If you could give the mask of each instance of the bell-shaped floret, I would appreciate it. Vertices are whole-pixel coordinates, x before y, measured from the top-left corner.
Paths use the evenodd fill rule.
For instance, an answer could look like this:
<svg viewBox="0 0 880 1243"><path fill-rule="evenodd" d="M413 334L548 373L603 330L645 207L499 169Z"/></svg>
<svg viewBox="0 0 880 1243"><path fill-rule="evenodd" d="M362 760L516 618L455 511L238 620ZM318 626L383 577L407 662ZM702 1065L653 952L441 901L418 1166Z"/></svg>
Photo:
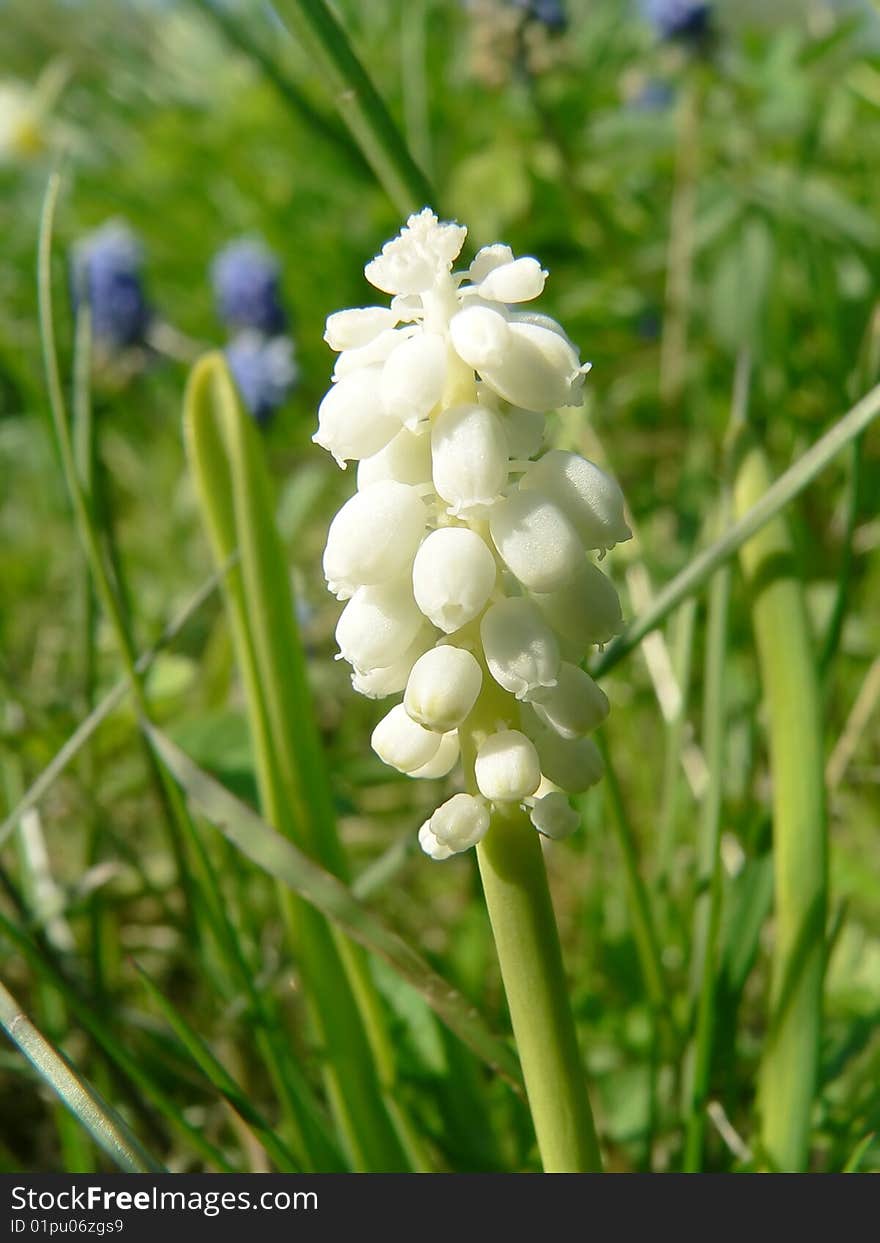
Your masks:
<svg viewBox="0 0 880 1243"><path fill-rule="evenodd" d="M481 622L480 631L486 663L493 678L506 690L521 700L538 689L555 686L560 662L560 653L557 638L532 601L521 598L503 599L489 607Z"/></svg>
<svg viewBox="0 0 880 1243"><path fill-rule="evenodd" d="M398 321L397 315L387 307L372 306L368 307L347 309L332 314L327 318L324 339L333 351L338 352L357 349L370 344L382 331L395 327Z"/></svg>
<svg viewBox="0 0 880 1243"><path fill-rule="evenodd" d="M507 244L497 243L480 248L467 271L467 278L476 285L483 281L488 274L497 268L510 263L514 262L514 253Z"/></svg>
<svg viewBox="0 0 880 1243"><path fill-rule="evenodd" d="M436 754L427 764L409 774L412 777L420 779L436 779L446 776L457 763L460 752L459 740L455 730L442 735L440 745Z"/></svg>
<svg viewBox="0 0 880 1243"><path fill-rule="evenodd" d="M386 584L359 588L343 610L336 628L335 635L342 657L362 673L389 668L410 645L422 628L424 619L415 602L408 578Z"/></svg>
<svg viewBox="0 0 880 1243"><path fill-rule="evenodd" d="M440 334L420 332L397 347L388 358L383 368L380 388L384 409L411 430L427 419L431 411L440 399L445 385L447 366L447 344Z"/></svg>
<svg viewBox="0 0 880 1243"><path fill-rule="evenodd" d="M458 405L442 411L433 423L431 434L434 485L439 496L447 502L450 513L458 515L492 504L499 496L507 480L508 460L508 447L501 420L490 410L480 405Z"/></svg>
<svg viewBox="0 0 880 1243"><path fill-rule="evenodd" d="M404 699L404 706L411 717L424 726L445 733L457 727L470 713L479 694L482 683L482 675L478 662L469 651L450 645L442 645L427 652L416 661L407 683Z"/></svg>
<svg viewBox="0 0 880 1243"><path fill-rule="evenodd" d="M379 584L401 576L409 569L423 534L427 518L425 506L414 489L407 485L388 480L374 484L350 498L337 513L330 526L323 561L324 572L330 591L340 599L348 599L359 586Z"/></svg>
<svg viewBox="0 0 880 1243"><path fill-rule="evenodd" d="M380 699L404 690L410 673L417 659L433 646L437 638L437 631L425 620L414 639L400 657L387 667L379 667L366 672L354 669L351 676L352 687L359 693L369 698Z"/></svg>
<svg viewBox="0 0 880 1243"><path fill-rule="evenodd" d="M348 460L357 460L378 453L401 429L400 421L388 415L382 405L379 386L381 371L380 367L368 367L354 375L338 380L322 400L318 413L319 427L312 440L329 451L343 469Z"/></svg>
<svg viewBox="0 0 880 1243"><path fill-rule="evenodd" d="M344 351L338 355L333 370L333 380L349 377L371 366L382 366L394 351L411 337L416 329L408 327L384 329L370 342L362 346Z"/></svg>
<svg viewBox="0 0 880 1243"><path fill-rule="evenodd" d="M552 729L537 719L528 709L522 712L522 727L536 747L542 772L551 783L570 794L582 793L600 780L603 773L603 763L595 742L590 738L565 739Z"/></svg>
<svg viewBox="0 0 880 1243"><path fill-rule="evenodd" d="M534 595L536 602L549 622L580 656L592 645L606 643L622 629L623 621L619 598L613 584L595 565L584 559L580 571L569 583L551 593Z"/></svg>
<svg viewBox="0 0 880 1243"><path fill-rule="evenodd" d="M540 451L544 438L546 422L545 417L541 412L526 410L519 407L510 407L500 415L507 440L509 456L513 459L523 460L531 458Z"/></svg>
<svg viewBox="0 0 880 1243"><path fill-rule="evenodd" d="M427 823L431 837L439 844L446 847L450 853L458 853L475 845L485 836L490 824L489 810L482 799L468 794L458 793L438 807Z"/></svg>
<svg viewBox="0 0 880 1243"><path fill-rule="evenodd" d="M490 550L479 536L468 528L447 527L436 530L428 535L417 552L413 568L413 588L418 607L431 622L446 633L452 633L477 616L486 604L495 582L496 566Z"/></svg>
<svg viewBox="0 0 880 1243"><path fill-rule="evenodd" d="M521 490L535 490L547 496L551 496L578 532L585 548L606 550L630 538L632 534L624 518L624 498L618 484L595 464L575 453L554 450L547 453L529 468L520 483Z"/></svg>
<svg viewBox="0 0 880 1243"><path fill-rule="evenodd" d="M493 391L513 405L544 412L577 401L584 376L576 350L563 335L537 324L526 322L508 322L500 312L488 307L474 306L462 310L450 321L450 332L455 350L464 361L473 368Z"/></svg>
<svg viewBox="0 0 880 1243"><path fill-rule="evenodd" d="M589 675L577 666L564 661L560 664L556 687L534 692L529 698L539 719L552 728L564 738L573 738L585 735L597 727L608 716L609 704L603 691Z"/></svg>
<svg viewBox="0 0 880 1243"><path fill-rule="evenodd" d="M432 287L439 275L449 272L463 245L467 232L465 227L446 222L441 223L428 207L419 213L411 215L398 236L383 246L381 254L365 266L364 273L367 280L377 288L389 294L418 294Z"/></svg>
<svg viewBox="0 0 880 1243"><path fill-rule="evenodd" d="M584 562L583 549L575 529L555 502L537 491L516 492L492 508L490 515L490 529L493 541L504 562L521 583L532 591L545 593L557 590L575 577Z"/></svg>
<svg viewBox="0 0 880 1243"><path fill-rule="evenodd" d="M360 461L357 470L357 485L359 490L364 490L372 484L389 479L403 484L417 485L430 482L432 473L430 435L425 432L416 434L403 427L385 447L376 454Z"/></svg>
<svg viewBox="0 0 880 1243"><path fill-rule="evenodd" d="M441 740L440 734L427 730L410 718L402 704L398 704L388 712L377 725L372 733L371 744L374 751L383 762L403 773L411 773L427 765L437 753Z"/></svg>
<svg viewBox="0 0 880 1243"><path fill-rule="evenodd" d="M541 779L541 767L535 746L524 734L516 730L505 730L489 736L478 749L474 764L475 778L480 792L491 801L519 801L533 794L538 787Z"/></svg>
<svg viewBox="0 0 880 1243"><path fill-rule="evenodd" d="M534 257L524 257L499 264L491 269L480 282L477 291L482 298L506 304L513 304L529 301L539 296L543 291L547 273Z"/></svg>
<svg viewBox="0 0 880 1243"><path fill-rule="evenodd" d="M557 840L568 837L577 829L580 818L578 814L571 806L566 795L560 791L552 791L536 799L530 811L530 819L534 827L544 836Z"/></svg>

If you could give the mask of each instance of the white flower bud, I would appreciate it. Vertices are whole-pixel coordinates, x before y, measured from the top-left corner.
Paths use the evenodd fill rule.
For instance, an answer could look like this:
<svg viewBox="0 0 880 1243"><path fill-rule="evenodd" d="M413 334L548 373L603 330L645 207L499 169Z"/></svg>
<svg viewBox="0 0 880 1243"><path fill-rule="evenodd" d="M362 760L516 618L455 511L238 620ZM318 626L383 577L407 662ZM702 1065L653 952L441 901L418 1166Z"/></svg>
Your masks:
<svg viewBox="0 0 880 1243"><path fill-rule="evenodd" d="M585 559L577 576L564 586L549 594L536 594L535 600L551 625L582 656L591 645L606 643L622 629L623 621L619 598L611 581L594 565Z"/></svg>
<svg viewBox="0 0 880 1243"><path fill-rule="evenodd" d="M460 792L438 807L428 822L431 833L439 844L444 845L454 853L460 852L474 846L485 836L490 824L489 810L482 799Z"/></svg>
<svg viewBox="0 0 880 1243"><path fill-rule="evenodd" d="M381 254L365 266L364 273L368 281L382 291L393 294L416 294L431 288L439 272L448 271L463 246L467 232L466 228L450 223L441 223L428 207L410 216L405 227L398 236L383 246Z"/></svg>
<svg viewBox="0 0 880 1243"><path fill-rule="evenodd" d="M431 482L432 473L430 435L426 432L416 434L404 428L378 453L360 461L357 470L357 488L362 491L372 484L388 479L401 483L413 485Z"/></svg>
<svg viewBox="0 0 880 1243"><path fill-rule="evenodd" d="M431 432L431 447L433 462L433 481L438 495L448 502L450 513L458 515L493 503L499 496L507 480L508 462L508 446L499 417L490 410L478 405L461 405L444 410L434 421Z"/></svg>
<svg viewBox="0 0 880 1243"><path fill-rule="evenodd" d="M364 674L377 669L388 669L411 644L423 626L423 617L416 605L408 580L397 580L392 583L359 588L343 610L336 628L335 637L343 658Z"/></svg>
<svg viewBox="0 0 880 1243"><path fill-rule="evenodd" d="M433 759L420 768L413 771L408 775L420 779L436 779L446 776L452 769L459 759L460 749L457 733L453 731L442 735L439 748Z"/></svg>
<svg viewBox="0 0 880 1243"><path fill-rule="evenodd" d="M503 599L489 607L481 622L480 630L486 662L492 676L503 688L521 700L539 688L555 686L560 662L559 642L533 602L521 598Z"/></svg>
<svg viewBox="0 0 880 1243"><path fill-rule="evenodd" d="M391 480L377 483L351 497L337 513L329 529L323 564L329 590L340 599L348 599L359 586L379 584L401 576L408 570L422 537L427 519L425 506L414 489Z"/></svg>
<svg viewBox="0 0 880 1243"><path fill-rule="evenodd" d="M586 549L607 549L630 538L632 534L624 518L624 498L618 484L593 463L574 453L555 450L546 454L529 468L520 483L520 489L534 489L547 496L551 496L578 532Z"/></svg>
<svg viewBox="0 0 880 1243"><path fill-rule="evenodd" d="M439 749L441 738L439 734L425 729L410 718L402 704L398 704L388 712L377 725L372 733L371 744L374 751L384 763L404 773L411 773L427 765L434 757Z"/></svg>
<svg viewBox="0 0 880 1243"><path fill-rule="evenodd" d="M498 243L481 248L468 268L467 275L470 281L476 285L483 281L489 273L499 267L514 262L514 255L512 249L504 244Z"/></svg>
<svg viewBox="0 0 880 1243"><path fill-rule="evenodd" d="M495 584L496 564L489 549L476 533L466 528L447 527L436 530L428 535L417 552L413 568L413 588L418 607L431 622L447 633L457 630L481 612Z"/></svg>
<svg viewBox="0 0 880 1243"><path fill-rule="evenodd" d="M575 530L560 508L550 499L536 491L516 492L492 508L490 515L490 529L493 541L504 562L521 583L532 591L546 593L556 590L575 577L584 562L583 548Z"/></svg>
<svg viewBox="0 0 880 1243"><path fill-rule="evenodd" d="M501 313L489 307L468 307L453 317L450 323L450 334L457 353L493 391L513 405L532 410L547 411L576 401L584 378L577 352L562 334L534 323L507 321Z"/></svg>
<svg viewBox="0 0 880 1243"><path fill-rule="evenodd" d="M572 738L584 735L596 728L608 716L609 704L604 693L591 677L577 666L564 661L560 664L557 683L555 687L534 692L529 698L538 718L564 738Z"/></svg>
<svg viewBox="0 0 880 1243"><path fill-rule="evenodd" d="M327 318L324 339L333 351L339 352L362 347L369 344L385 329L393 328L397 322L397 317L392 310L384 307L372 306L361 308L354 308L334 313Z"/></svg>
<svg viewBox="0 0 880 1243"><path fill-rule="evenodd" d="M535 828L544 836L558 840L568 837L577 829L580 819L578 813L571 807L565 794L558 791L549 793L537 799L530 812L530 819Z"/></svg>
<svg viewBox="0 0 880 1243"><path fill-rule="evenodd" d="M508 411L501 415L504 430L508 445L509 456L514 459L522 460L530 458L538 453L543 443L545 428L545 417L541 412L526 410L519 407L510 407Z"/></svg>
<svg viewBox="0 0 880 1243"><path fill-rule="evenodd" d="M500 264L492 269L479 284L478 289L479 295L483 298L504 303L517 303L529 301L539 296L543 291L547 273L536 259L528 256Z"/></svg>
<svg viewBox="0 0 880 1243"><path fill-rule="evenodd" d="M381 332L370 342L357 348L345 350L338 355L333 371L334 380L350 377L369 367L375 366L382 367L393 352L411 337L416 330L411 325L399 328L386 329Z"/></svg>
<svg viewBox="0 0 880 1243"><path fill-rule="evenodd" d="M446 379L447 363L447 347L444 338L438 334L420 333L397 347L384 364L380 388L384 409L411 430L425 420L442 395Z"/></svg>
<svg viewBox="0 0 880 1243"><path fill-rule="evenodd" d="M418 834L419 845L425 854L436 861L444 861L450 858L455 852L448 846L438 841L431 828L430 820L423 823Z"/></svg>
<svg viewBox="0 0 880 1243"><path fill-rule="evenodd" d="M535 746L524 734L516 730L506 730L489 736L479 749L475 761L475 778L480 792L491 801L519 801L534 793L541 781L541 767Z"/></svg>
<svg viewBox="0 0 880 1243"><path fill-rule="evenodd" d="M601 756L595 743L591 738L565 739L529 713L522 712L522 726L535 745L540 761L541 770L552 783L570 794L582 793L601 779L604 770Z"/></svg>
<svg viewBox="0 0 880 1243"><path fill-rule="evenodd" d="M318 411L319 427L311 439L331 453L339 465L344 467L347 460L367 457L380 451L400 430L400 421L387 415L383 409L379 392L380 367L370 367L354 375L341 379L333 385L322 401Z"/></svg>
<svg viewBox="0 0 880 1243"><path fill-rule="evenodd" d="M388 667L378 668L365 672L354 669L351 676L352 687L359 693L369 698L380 699L404 690L410 673L417 659L433 646L437 637L437 631L424 620L422 626L414 639L405 652Z"/></svg>
<svg viewBox="0 0 880 1243"><path fill-rule="evenodd" d="M408 680L403 704L411 717L424 726L445 733L459 726L473 708L482 684L482 676L478 662L469 651L449 645L442 645L427 652L416 661Z"/></svg>

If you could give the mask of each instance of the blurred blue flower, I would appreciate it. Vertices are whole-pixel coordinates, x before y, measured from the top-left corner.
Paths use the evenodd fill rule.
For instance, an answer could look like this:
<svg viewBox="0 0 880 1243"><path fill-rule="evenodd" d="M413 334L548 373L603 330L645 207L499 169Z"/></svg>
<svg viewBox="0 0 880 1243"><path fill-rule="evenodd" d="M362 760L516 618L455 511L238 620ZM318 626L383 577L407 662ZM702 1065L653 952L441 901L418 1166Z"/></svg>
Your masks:
<svg viewBox="0 0 880 1243"><path fill-rule="evenodd" d="M299 373L294 357L294 343L288 335L268 338L257 332L245 331L233 339L225 348L225 356L245 406L261 426L266 426L277 409L285 400L296 384Z"/></svg>
<svg viewBox="0 0 880 1243"><path fill-rule="evenodd" d="M270 336L283 332L287 325L287 317L280 300L280 265L274 254L260 242L243 239L229 243L215 258L211 268L211 274L219 317L229 326L236 329L249 329Z"/></svg>
<svg viewBox="0 0 880 1243"><path fill-rule="evenodd" d="M73 293L75 306L88 304L91 314L91 330L95 341L112 350L119 350L143 343L146 332L152 318L152 311L145 297L142 279L143 251L138 239L126 225L116 221L110 221L78 242L73 253Z"/></svg>
<svg viewBox="0 0 880 1243"><path fill-rule="evenodd" d="M641 0L641 7L647 19L654 27L660 37L666 39L678 38L695 41L708 34L710 28L711 4L694 0Z"/></svg>
<svg viewBox="0 0 880 1243"><path fill-rule="evenodd" d="M562 32L567 28L568 20L564 5L561 0L509 0L513 7L523 10L526 17L542 24L552 31Z"/></svg>

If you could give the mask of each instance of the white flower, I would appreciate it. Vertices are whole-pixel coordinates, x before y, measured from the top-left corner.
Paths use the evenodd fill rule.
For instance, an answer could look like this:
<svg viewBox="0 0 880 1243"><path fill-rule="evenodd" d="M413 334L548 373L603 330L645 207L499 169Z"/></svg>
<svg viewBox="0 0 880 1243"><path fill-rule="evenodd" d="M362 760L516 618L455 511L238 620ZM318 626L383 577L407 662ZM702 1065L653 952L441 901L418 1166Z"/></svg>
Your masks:
<svg viewBox="0 0 880 1243"><path fill-rule="evenodd" d="M612 583L602 572L590 562L583 560L579 572L569 583L548 594L535 594L536 601L550 625L582 656L592 644L605 644L621 630L623 622L619 599Z"/></svg>
<svg viewBox="0 0 880 1243"><path fill-rule="evenodd" d="M416 601L423 614L436 626L447 633L456 631L477 616L485 606L496 580L496 566L490 550L476 532L464 527L444 527L434 531L423 541L416 555L413 568L413 587Z"/></svg>
<svg viewBox="0 0 880 1243"><path fill-rule="evenodd" d="M409 581L405 579L378 586L359 588L345 607L337 625L335 636L343 657L362 673L389 668L410 645L423 625L423 617L415 602Z"/></svg>
<svg viewBox="0 0 880 1243"><path fill-rule="evenodd" d="M488 809L482 800L469 795L459 793L440 806L422 827L419 833L419 841L424 851L436 859L444 859L465 850L478 843L489 829L490 821Z"/></svg>
<svg viewBox="0 0 880 1243"><path fill-rule="evenodd" d="M564 792L580 793L601 777L602 759L588 735L608 713L604 692L577 665L591 644L606 642L623 624L615 587L586 557L629 537L620 488L596 466L571 452L541 453L548 411L580 403L587 367L559 322L525 305L542 293L547 274L535 257L516 257L507 245L485 246L466 269L453 271L467 232L425 210L417 214L364 270L370 283L392 296L390 308L366 305L329 316L324 339L338 353L332 386L320 405L317 441L341 463L358 460L357 494L337 513L328 535L323 565L330 589L347 602L335 632L341 656L351 664L353 687L368 697L405 693L373 731L373 748L384 762L416 778L442 779L461 759L472 793L453 795L421 826L418 842L433 859L445 859L478 843L490 828L492 808L523 807L540 834L560 839L573 831L578 819Z"/></svg>
<svg viewBox="0 0 880 1243"><path fill-rule="evenodd" d="M540 784L541 770L538 754L534 745L524 734L516 730L506 730L490 735L478 750L475 762L475 778L481 794L491 801L519 801L533 794Z"/></svg>
<svg viewBox="0 0 880 1243"><path fill-rule="evenodd" d="M323 567L329 590L340 599L348 599L359 586L379 584L401 576L409 569L424 532L427 516L425 507L415 490L407 485L387 480L357 492L339 511L330 526L323 561Z"/></svg>
<svg viewBox="0 0 880 1243"><path fill-rule="evenodd" d="M374 483L389 479L396 482L414 485L430 483L432 472L430 435L414 433L405 428L398 432L386 446L377 453L360 461L357 470L357 486L360 491Z"/></svg>
<svg viewBox="0 0 880 1243"><path fill-rule="evenodd" d="M372 748L382 761L404 773L412 773L427 766L439 750L441 740L440 734L426 729L413 720L407 713L403 705L398 704L376 725L371 738Z"/></svg>
<svg viewBox="0 0 880 1243"><path fill-rule="evenodd" d="M481 622L480 633L487 665L492 677L507 691L518 699L524 699L537 690L555 686L560 663L559 645L555 635L533 603L523 598L512 598L498 601L487 610Z"/></svg>
<svg viewBox="0 0 880 1243"><path fill-rule="evenodd" d="M624 497L617 483L593 463L574 453L555 450L547 453L530 467L520 482L520 489L534 489L552 498L574 527L587 549L606 550L632 536L624 517Z"/></svg>
<svg viewBox="0 0 880 1243"><path fill-rule="evenodd" d="M381 368L375 365L338 380L323 399L318 411L319 427L312 440L330 452L340 466L344 466L348 460L368 457L382 450L401 429L400 421L386 413L382 405L380 392Z"/></svg>
<svg viewBox="0 0 880 1243"><path fill-rule="evenodd" d="M575 577L584 562L583 547L576 531L556 502L535 491L514 491L508 498L493 507L490 516L490 529L493 541L504 562L521 583L532 591L545 593L557 590Z"/></svg>
<svg viewBox="0 0 880 1243"><path fill-rule="evenodd" d="M433 424L431 434L431 449L433 464L433 481L438 495L447 503L450 514L464 516L488 506L500 498L508 473L508 446L501 421L492 411L476 404L451 407L441 412Z"/></svg>
<svg viewBox="0 0 880 1243"><path fill-rule="evenodd" d="M414 720L427 727L445 733L458 727L472 710L482 685L482 675L478 662L469 651L450 645L442 645L427 652L416 661L407 683L404 704L407 712Z"/></svg>
<svg viewBox="0 0 880 1243"><path fill-rule="evenodd" d="M536 799L530 811L530 819L535 828L544 836L558 840L570 836L578 826L580 818L577 813L571 806L565 794L560 791L552 791Z"/></svg>
<svg viewBox="0 0 880 1243"><path fill-rule="evenodd" d="M573 738L587 734L598 726L608 714L609 708L607 697L591 677L579 667L564 661L559 666L556 687L536 691L529 697L535 712L541 721L550 726L564 738Z"/></svg>

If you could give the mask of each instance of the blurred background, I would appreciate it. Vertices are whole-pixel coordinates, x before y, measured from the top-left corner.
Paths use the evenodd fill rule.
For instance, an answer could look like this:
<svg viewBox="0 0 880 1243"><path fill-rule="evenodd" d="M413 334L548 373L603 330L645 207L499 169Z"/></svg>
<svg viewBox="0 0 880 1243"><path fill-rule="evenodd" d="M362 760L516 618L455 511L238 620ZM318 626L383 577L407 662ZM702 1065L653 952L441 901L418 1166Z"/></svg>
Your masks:
<svg viewBox="0 0 880 1243"><path fill-rule="evenodd" d="M56 327L66 388L72 382L75 298L93 297L95 468L103 527L142 651L212 570L181 442L181 400L190 363L207 347L239 350L237 380L263 430L345 845L372 904L504 1031L508 1023L473 857L436 867L415 850L415 830L437 802L442 783L412 783L379 764L367 743L382 706L354 696L332 640L338 609L319 572L328 521L355 483L310 442L333 360L321 337L330 311L371 301L362 266L403 223L339 119L323 77L288 29L284 4L7 0L0 11L0 793L7 812L122 672L112 632L94 616L48 417L37 310L36 257L40 210L49 172L63 152L64 180L55 234ZM560 320L592 366L585 408L558 416L553 439L603 463L621 480L638 537L608 561L629 619L711 538L737 358L751 360L749 415L779 475L879 378L880 303L880 18L869 3L622 3L617 0L337 0L334 7L436 194L435 209L468 225L468 251L501 240L550 269L542 308ZM0 972L35 1021L130 1119L172 1169L216 1168L120 1064L45 966L54 962L83 1007L110 1027L152 1083L239 1168L264 1168L265 1155L191 1066L130 961L134 958L272 1117L274 1093L249 1044L247 1017L220 966L188 943L180 881L129 706L114 712L2 845ZM880 1124L880 713L880 444L875 430L839 457L790 510L822 678L831 854L830 957L812 1164L839 1170ZM606 783L582 797L583 831L546 851L575 1008L611 1169L676 1169L681 1149L680 1060L660 1042L642 976ZM686 1027L698 807L708 775L700 743L705 600L699 596L604 680L613 708L605 733L659 929L664 966ZM768 762L747 594L733 577L721 838L725 899L713 1096L723 1103L706 1137L707 1169L747 1168L772 933ZM382 968L377 982L393 1017L403 1096L440 1169L536 1169L528 1114L502 1081L488 1077L411 990ZM165 731L242 798L254 799L253 764L226 620L213 596L150 670L149 699ZM0 1169L101 1169L103 1159L8 1046L0 1049ZM267 879L213 841L228 900L244 913L241 932L296 1028L299 1002ZM247 335L218 301L216 255L239 238L260 244L280 312L266 332ZM128 330L97 332L101 261ZM861 1168L880 1168L880 1141L867 1139Z"/></svg>

